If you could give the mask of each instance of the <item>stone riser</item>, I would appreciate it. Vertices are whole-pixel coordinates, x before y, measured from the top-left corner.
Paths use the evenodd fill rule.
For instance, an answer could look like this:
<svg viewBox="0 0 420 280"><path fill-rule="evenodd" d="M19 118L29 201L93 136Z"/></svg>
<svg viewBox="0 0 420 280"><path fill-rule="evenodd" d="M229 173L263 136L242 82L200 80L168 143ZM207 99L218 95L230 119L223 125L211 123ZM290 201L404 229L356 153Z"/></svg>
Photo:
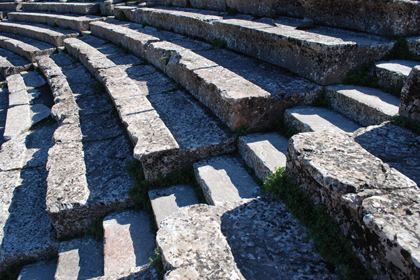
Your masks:
<svg viewBox="0 0 420 280"><path fill-rule="evenodd" d="M65 13L76 14L87 15L91 15L96 14L100 12L100 5L97 3L48 3L42 2L40 3L22 3L21 6L22 11L29 12L36 12L40 11L44 12Z"/></svg>
<svg viewBox="0 0 420 280"><path fill-rule="evenodd" d="M52 46L47 47L45 43L42 49L41 49L33 45L37 44L34 42L30 42L33 44L28 44L24 42L5 36L7 34L2 34L0 37L0 47L16 53L19 55L24 57L30 61L34 63L37 56L49 55L55 52L56 48Z"/></svg>

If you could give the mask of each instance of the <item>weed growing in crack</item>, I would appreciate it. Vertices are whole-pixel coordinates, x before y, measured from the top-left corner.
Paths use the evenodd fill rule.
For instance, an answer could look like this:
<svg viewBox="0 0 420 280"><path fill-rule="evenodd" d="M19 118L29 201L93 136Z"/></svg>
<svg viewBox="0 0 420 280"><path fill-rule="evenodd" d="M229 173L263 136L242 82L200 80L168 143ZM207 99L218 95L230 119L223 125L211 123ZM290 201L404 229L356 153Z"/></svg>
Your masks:
<svg viewBox="0 0 420 280"><path fill-rule="evenodd" d="M279 116L281 117L276 118L273 123L269 126L264 127L259 131L262 133L272 132L276 132L281 135L287 138L289 138L298 133L297 129L295 127L291 127L285 123L284 116Z"/></svg>
<svg viewBox="0 0 420 280"><path fill-rule="evenodd" d="M131 21L124 12L120 11L116 17L117 20L125 22L131 22Z"/></svg>
<svg viewBox="0 0 420 280"><path fill-rule="evenodd" d="M293 178L287 176L285 167L279 169L273 174L269 176L263 187L263 192L271 195L277 200L281 200L298 220L309 230L309 235L314 241L315 245L314 249L323 256L324 260L331 264L335 267L335 272L344 276L344 279L371 279L374 274L372 270L367 271L354 254L352 249L352 245L341 232L340 228L328 214L325 205L315 206L309 196L299 188Z"/></svg>
<svg viewBox="0 0 420 280"><path fill-rule="evenodd" d="M3 270L0 274L0 279L5 280L16 280L18 277L22 269L25 265L32 264L36 262L33 258L28 259L30 260L23 261L19 261L11 265L4 269Z"/></svg>
<svg viewBox="0 0 420 280"><path fill-rule="evenodd" d="M392 123L406 129L408 129L416 133L420 134L420 124L416 122L409 118L397 115L395 115L392 119Z"/></svg>
<svg viewBox="0 0 420 280"><path fill-rule="evenodd" d="M101 218L99 217L92 221L91 229L85 230L85 235L88 235L98 241L103 242L104 236L103 222L103 218Z"/></svg>
<svg viewBox="0 0 420 280"><path fill-rule="evenodd" d="M321 107L325 108L329 110L332 110L332 107L330 98L326 96L326 93L324 89L321 94L315 99L313 100L312 105L313 106L317 107Z"/></svg>
<svg viewBox="0 0 420 280"><path fill-rule="evenodd" d="M240 12L235 8L227 8L227 14L230 16L235 16Z"/></svg>
<svg viewBox="0 0 420 280"><path fill-rule="evenodd" d="M248 125L244 125L240 127L235 131L235 137L237 138L241 136L245 136L248 135L247 129L250 127Z"/></svg>
<svg viewBox="0 0 420 280"><path fill-rule="evenodd" d="M381 59L384 60L389 60L398 59L409 60L420 61L420 55L415 54L410 51L408 45L407 40L404 38L399 38L391 50L387 52L387 54Z"/></svg>
<svg viewBox="0 0 420 280"><path fill-rule="evenodd" d="M215 39L214 39L212 43L215 49L218 49L216 50L227 48L227 41L225 40L219 39L221 38L217 38Z"/></svg>
<svg viewBox="0 0 420 280"><path fill-rule="evenodd" d="M92 88L95 94L104 94L106 92L106 88L105 87L100 81L96 80L94 84L93 83Z"/></svg>

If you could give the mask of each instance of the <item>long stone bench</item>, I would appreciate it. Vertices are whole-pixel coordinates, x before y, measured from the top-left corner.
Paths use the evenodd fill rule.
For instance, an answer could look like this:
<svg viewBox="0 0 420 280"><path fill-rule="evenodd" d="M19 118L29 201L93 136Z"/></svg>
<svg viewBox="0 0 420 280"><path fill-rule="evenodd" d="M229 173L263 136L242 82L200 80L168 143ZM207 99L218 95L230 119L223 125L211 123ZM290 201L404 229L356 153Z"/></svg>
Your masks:
<svg viewBox="0 0 420 280"><path fill-rule="evenodd" d="M385 279L417 279L420 274L420 247L419 230L417 226L420 196L420 191L416 183L364 149L348 135L331 131L314 132L295 135L291 138L287 156L287 173L295 179L300 187L318 204L326 204L329 213L340 226L343 232L353 244L355 251L364 264L373 268Z"/></svg>
<svg viewBox="0 0 420 280"><path fill-rule="evenodd" d="M226 41L228 48L235 50L285 68L291 71L322 85L332 84L342 82L348 71L372 60L380 59L393 46L392 42L377 36L330 28L318 27L308 30L299 30L295 29L300 25L300 20L289 18L280 18L273 20L264 18L256 20L251 16L244 16L230 17L222 13L190 9L156 7L154 8L139 8L132 12L130 20L141 23L145 22L154 26L159 26L167 30L172 30L178 33L184 33L212 42L217 39Z"/></svg>
<svg viewBox="0 0 420 280"><path fill-rule="evenodd" d="M32 3L21 3L21 10L25 12L50 12L66 14L73 14L92 15L96 14L100 12L100 4L98 3L59 3L37 2Z"/></svg>
<svg viewBox="0 0 420 280"><path fill-rule="evenodd" d="M0 72L1 70L2 77L6 77L10 75L17 74L21 72L29 69L33 66L31 62L16 54L10 51L6 50L2 48L1 50L0 48Z"/></svg>

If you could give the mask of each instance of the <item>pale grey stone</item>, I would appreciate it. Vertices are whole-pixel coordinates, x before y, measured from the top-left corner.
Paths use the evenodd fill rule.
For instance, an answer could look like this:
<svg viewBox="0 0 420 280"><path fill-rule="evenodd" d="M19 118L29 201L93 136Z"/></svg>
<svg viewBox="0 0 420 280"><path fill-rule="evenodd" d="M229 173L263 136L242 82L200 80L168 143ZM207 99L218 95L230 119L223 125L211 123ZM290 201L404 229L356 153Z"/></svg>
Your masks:
<svg viewBox="0 0 420 280"><path fill-rule="evenodd" d="M403 60L393 60L389 61L382 61L375 63L375 74L379 79L377 84L384 86L391 86L389 85L398 86L403 86L405 83L413 67L420 64L420 62Z"/></svg>
<svg viewBox="0 0 420 280"><path fill-rule="evenodd" d="M6 77L6 79L8 85L8 89L10 94L13 93L18 92L22 90L25 90L26 92L26 86L22 76L19 74L16 74Z"/></svg>
<svg viewBox="0 0 420 280"><path fill-rule="evenodd" d="M361 127L360 125L336 112L324 108L316 107L295 107L286 110L284 116L285 122L290 126L297 128L298 132L313 132L325 130L334 130L338 132L343 132L352 133Z"/></svg>
<svg viewBox="0 0 420 280"><path fill-rule="evenodd" d="M54 14L45 13L27 12L12 12L7 14L10 21L15 21L46 24L51 25L55 25L59 26L63 28L70 28L79 32L89 30L89 23L92 21L102 20L102 17L95 16L89 15L82 16L77 16Z"/></svg>
<svg viewBox="0 0 420 280"><path fill-rule="evenodd" d="M47 83L44 77L35 71L31 71L27 72L25 71L20 73L25 83L27 90L40 87L46 84L48 84Z"/></svg>
<svg viewBox="0 0 420 280"><path fill-rule="evenodd" d="M54 276L56 271L57 262L56 258L51 260L38 262L34 264L26 265L24 266L17 279L18 280L54 280Z"/></svg>
<svg viewBox="0 0 420 280"><path fill-rule="evenodd" d="M412 119L419 124L420 120L420 65L413 68L403 89L401 93L401 105L399 109L399 114L402 116L407 117Z"/></svg>
<svg viewBox="0 0 420 280"><path fill-rule="evenodd" d="M43 24L29 23L5 22L0 22L0 31L3 32L11 33L32 38L41 41L48 43L55 46L60 47L64 45L63 42L65 38L77 37L78 33L74 31L66 30L61 28L57 28L49 27Z"/></svg>
<svg viewBox="0 0 420 280"><path fill-rule="evenodd" d="M32 63L22 57L2 48L1 50L0 48L0 70L3 77L6 77L10 75L17 74L23 71L30 69L32 67Z"/></svg>
<svg viewBox="0 0 420 280"><path fill-rule="evenodd" d="M217 157L200 161L194 164L194 168L197 180L203 190L203 192L207 202L212 205L219 205L228 202L235 202L244 199L254 198L260 195L260 188L253 179L247 172L243 166L243 163L235 157L229 156L224 156L222 157Z"/></svg>
<svg viewBox="0 0 420 280"><path fill-rule="evenodd" d="M42 2L38 3L21 3L22 11L35 12L39 11L52 12L66 14L66 13L73 14L96 14L100 12L99 3L55 3Z"/></svg>
<svg viewBox="0 0 420 280"><path fill-rule="evenodd" d="M410 51L418 55L420 55L420 37L408 37L407 40L409 48Z"/></svg>
<svg viewBox="0 0 420 280"><path fill-rule="evenodd" d="M336 85L326 87L326 94L331 100L333 109L353 120L365 126L379 124L390 119L398 113L400 102L397 97L387 93L385 93L378 89L357 86L345 85Z"/></svg>
<svg viewBox="0 0 420 280"><path fill-rule="evenodd" d="M160 222L164 219L168 217L173 213L179 210L179 208L189 206L195 204L200 204L195 194L193 187L186 185L178 185L176 186L172 186L168 188L157 189L151 190L148 192L151 203L153 210L153 212L158 229L160 228Z"/></svg>
<svg viewBox="0 0 420 280"><path fill-rule="evenodd" d="M103 264L104 262L103 247L102 243L90 237L84 237L79 239L74 239L70 241L65 241L61 242L59 252L57 268L55 274L55 280L80 279L88 279L103 275Z"/></svg>
<svg viewBox="0 0 420 280"><path fill-rule="evenodd" d="M1 146L0 155L0 171L6 171L20 169L25 165L25 155L26 151L25 140L28 133L23 134L19 135L6 142Z"/></svg>
<svg viewBox="0 0 420 280"><path fill-rule="evenodd" d="M18 135L31 127L30 110L30 105L21 105L12 107L7 110L7 117L5 125L4 138L5 140L9 140L13 137Z"/></svg>
<svg viewBox="0 0 420 280"><path fill-rule="evenodd" d="M30 97L27 91L25 90L20 90L18 91L10 92L9 99L9 107L12 107L22 105L29 105L30 103L29 97Z"/></svg>
<svg viewBox="0 0 420 280"><path fill-rule="evenodd" d="M242 158L246 163L246 164L254 169L258 178L264 182L271 173L275 173L277 169L281 168L286 166L286 156L288 144L288 139L285 138L276 133L269 133L267 134L252 134L239 137L238 146L238 150Z"/></svg>
<svg viewBox="0 0 420 280"><path fill-rule="evenodd" d="M350 235L356 253L365 264L379 272L378 278L389 279L391 275L397 279L411 278L418 274L420 266L418 260L419 229L415 226L420 190L415 182L370 153L353 140L351 136L331 131L324 131L312 133L304 133L293 136L290 141L287 158L287 173L296 179L300 187L317 203L326 204L329 213L340 226L345 235Z"/></svg>
<svg viewBox="0 0 420 280"><path fill-rule="evenodd" d="M126 212L115 213L111 214L104 218L103 226L104 228L104 275L109 277L115 275L129 275L133 269L139 268L149 264L149 258L154 257L155 241L155 235L150 226L150 220L149 216L146 212L124 211Z"/></svg>

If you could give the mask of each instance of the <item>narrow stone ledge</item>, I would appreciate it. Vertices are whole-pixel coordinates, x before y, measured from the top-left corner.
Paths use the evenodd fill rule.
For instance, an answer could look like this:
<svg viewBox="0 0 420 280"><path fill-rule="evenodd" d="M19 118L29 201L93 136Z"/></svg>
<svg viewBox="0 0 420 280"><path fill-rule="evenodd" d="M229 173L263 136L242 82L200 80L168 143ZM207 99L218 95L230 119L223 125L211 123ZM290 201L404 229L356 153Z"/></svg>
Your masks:
<svg viewBox="0 0 420 280"><path fill-rule="evenodd" d="M92 15L96 14L100 12L100 3L55 3L41 2L39 3L21 3L22 11L27 12L37 12L41 11L46 12L52 12L64 14L77 14L88 15L88 14Z"/></svg>
<svg viewBox="0 0 420 280"><path fill-rule="evenodd" d="M340 226L345 235L352 241L357 254L364 264L378 271L379 277L397 279L416 279L420 271L419 253L418 248L420 232L416 226L414 220L418 219L419 199L420 191L416 183L365 150L349 136L341 133L330 131L299 134L291 137L287 158L287 173L296 179L300 187L318 204L326 204L329 213Z"/></svg>
<svg viewBox="0 0 420 280"><path fill-rule="evenodd" d="M382 86L404 86L409 75L411 71L415 66L420 63L415 61L399 60L392 60L390 61L382 61L375 63L375 74L379 79L378 84Z"/></svg>
<svg viewBox="0 0 420 280"><path fill-rule="evenodd" d="M20 56L15 54L14 53L4 49L0 49L0 70L3 77L8 77L6 76L17 74L23 71L29 70L32 67L32 63Z"/></svg>

